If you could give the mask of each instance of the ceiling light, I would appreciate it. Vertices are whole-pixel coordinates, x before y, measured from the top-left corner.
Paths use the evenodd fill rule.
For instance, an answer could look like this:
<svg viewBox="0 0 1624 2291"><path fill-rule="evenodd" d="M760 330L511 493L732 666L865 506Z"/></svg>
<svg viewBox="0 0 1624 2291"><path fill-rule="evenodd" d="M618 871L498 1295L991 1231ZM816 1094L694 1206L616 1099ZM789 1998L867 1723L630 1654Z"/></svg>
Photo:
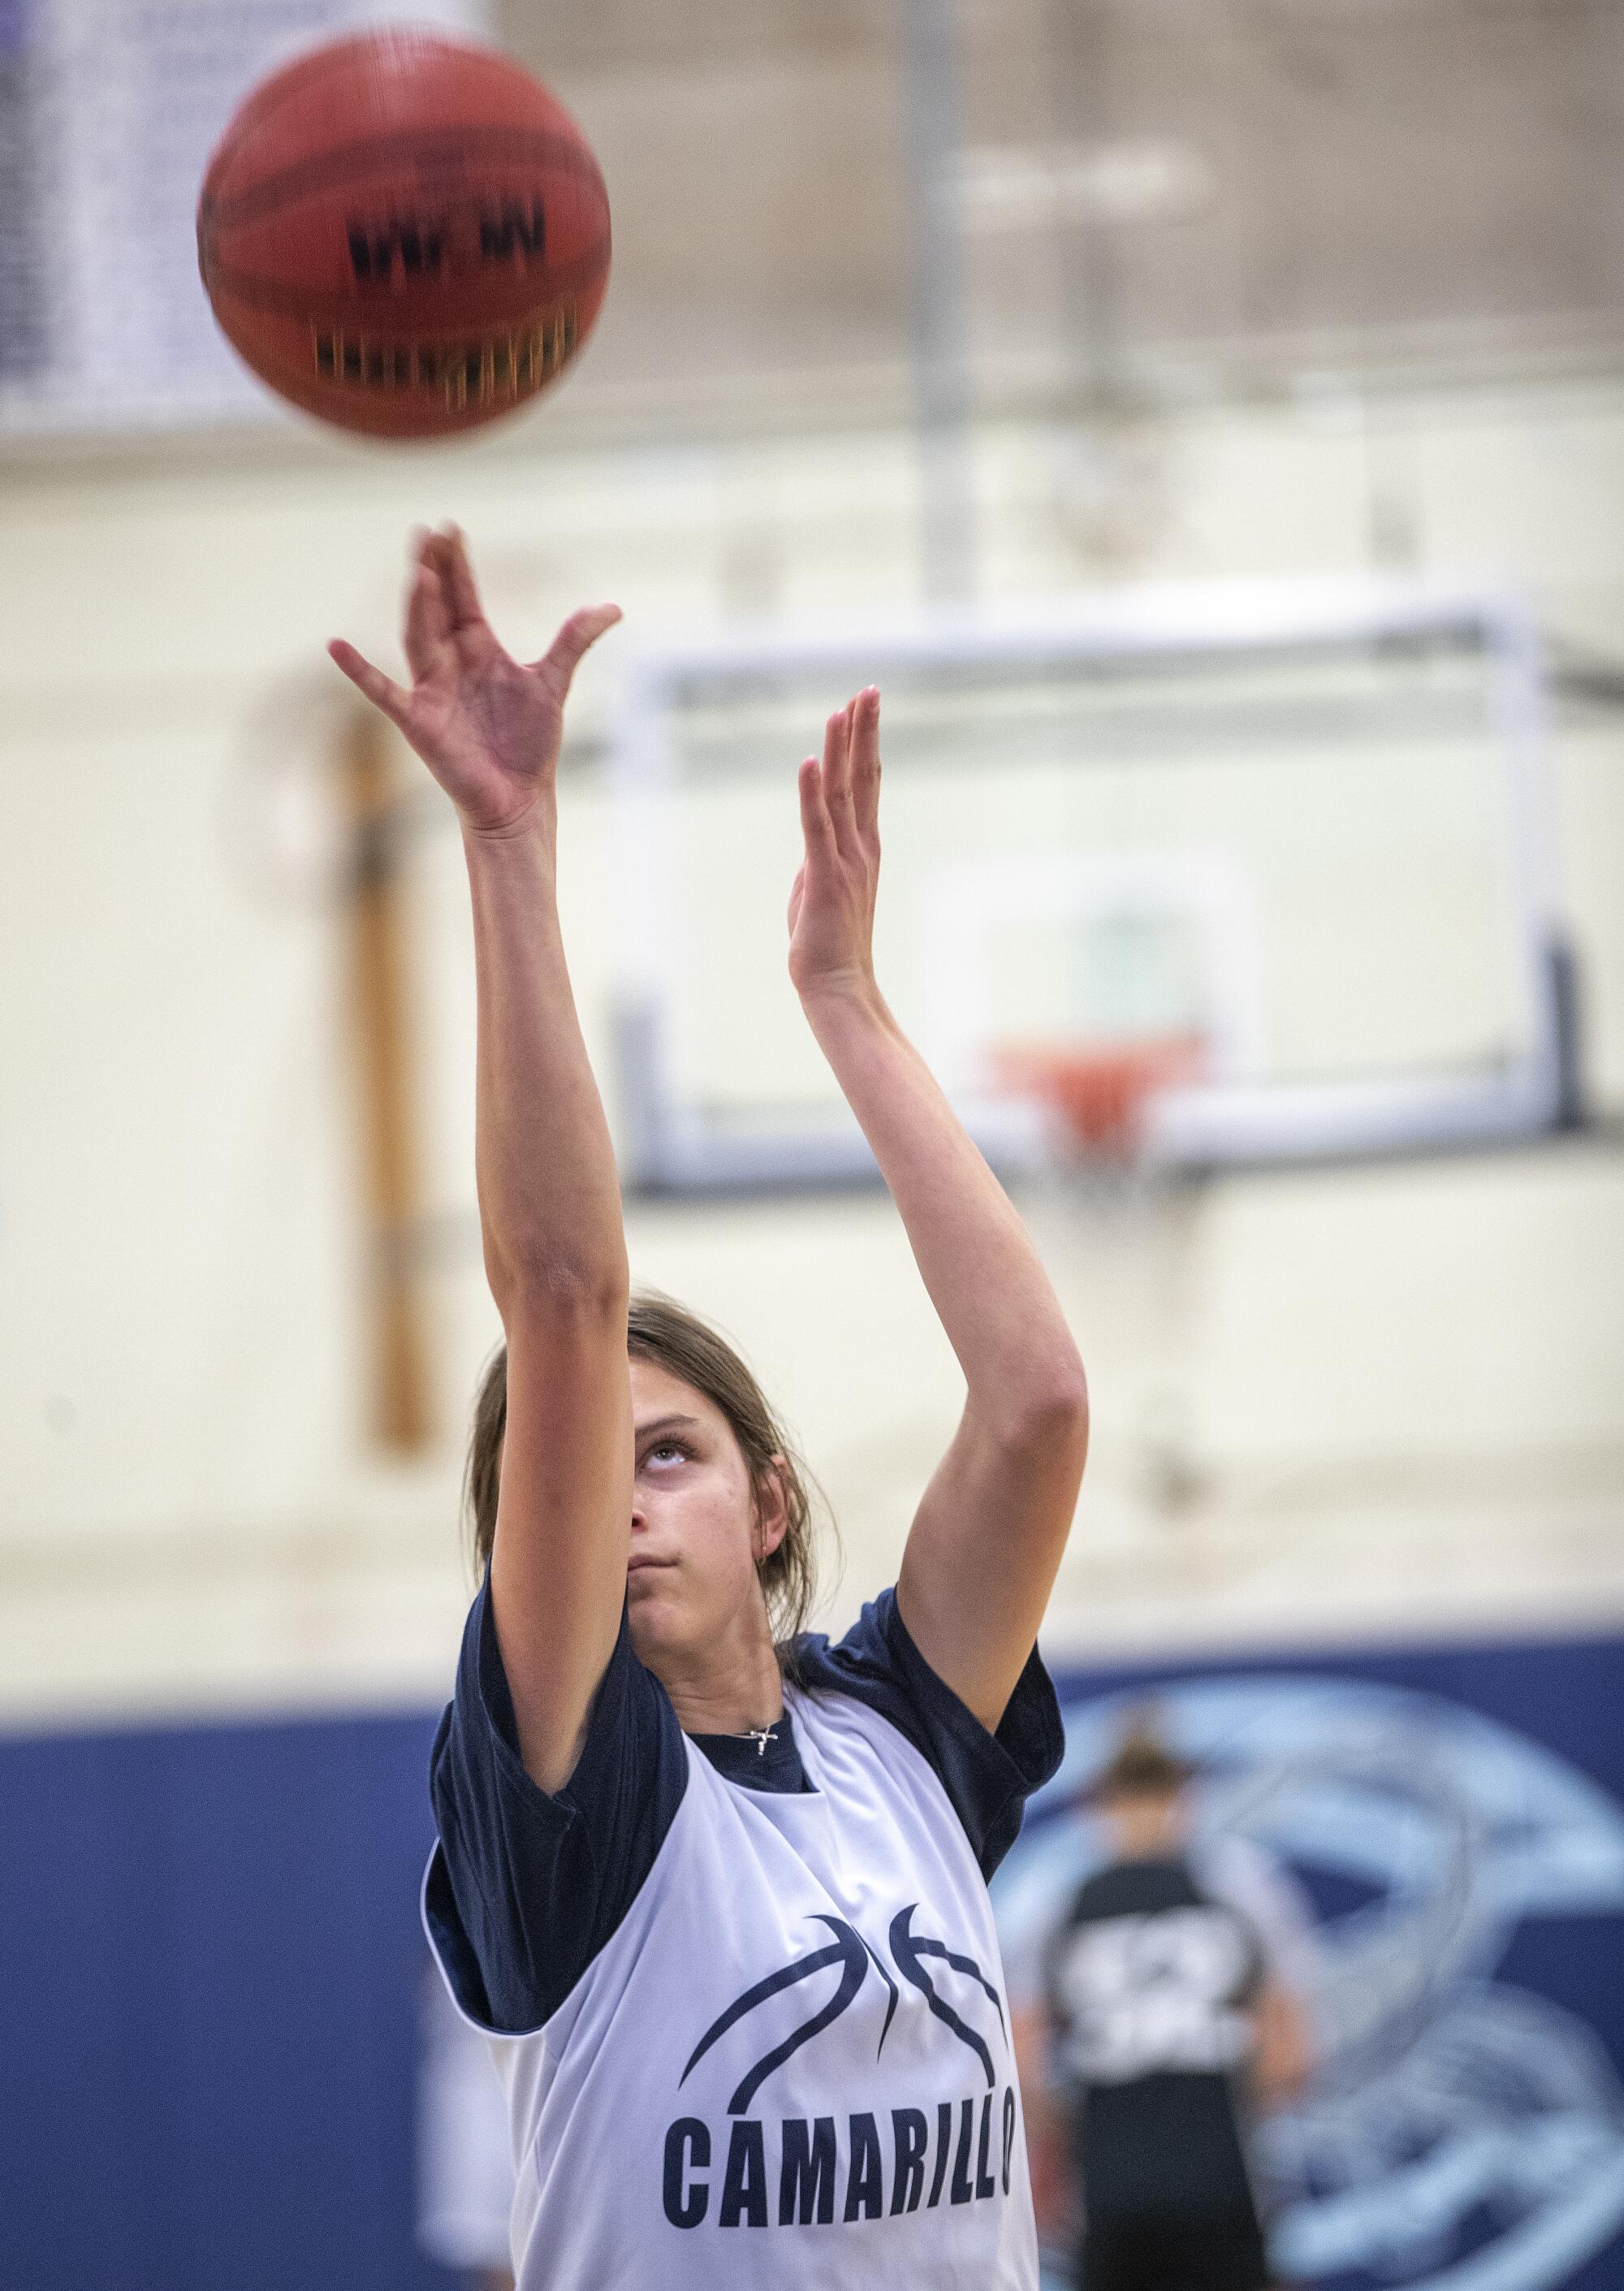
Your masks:
<svg viewBox="0 0 1624 2291"><path fill-rule="evenodd" d="M1023 229L1069 222L1121 225L1186 219L1210 206L1218 191L1214 171L1203 154L1191 143L1162 139L1125 137L1095 144L982 148L963 153L959 167L959 188L969 223L980 230Z"/></svg>

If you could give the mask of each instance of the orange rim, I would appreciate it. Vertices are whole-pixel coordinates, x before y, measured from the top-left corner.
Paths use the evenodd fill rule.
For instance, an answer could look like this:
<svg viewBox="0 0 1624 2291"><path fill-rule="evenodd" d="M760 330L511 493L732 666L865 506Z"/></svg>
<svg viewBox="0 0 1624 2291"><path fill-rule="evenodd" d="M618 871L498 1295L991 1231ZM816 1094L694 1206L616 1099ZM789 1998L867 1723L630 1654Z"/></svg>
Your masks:
<svg viewBox="0 0 1624 2291"><path fill-rule="evenodd" d="M1198 1035L1179 1035L1106 1044L1006 1044L994 1046L987 1055L1001 1088L1043 1100L1063 1119L1079 1151L1089 1155L1129 1159L1138 1150L1146 1102L1161 1090L1195 1079L1202 1069L1203 1042Z"/></svg>

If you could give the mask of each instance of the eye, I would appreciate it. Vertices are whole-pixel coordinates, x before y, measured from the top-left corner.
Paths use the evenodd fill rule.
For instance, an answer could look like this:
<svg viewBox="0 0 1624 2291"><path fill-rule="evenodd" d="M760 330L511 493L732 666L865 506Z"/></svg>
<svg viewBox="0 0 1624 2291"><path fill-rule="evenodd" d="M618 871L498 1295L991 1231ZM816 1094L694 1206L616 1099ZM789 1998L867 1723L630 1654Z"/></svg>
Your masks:
<svg viewBox="0 0 1624 2291"><path fill-rule="evenodd" d="M655 1443L646 1451L645 1461L663 1456L675 1456L687 1459L692 1456L692 1451L683 1443L675 1439L664 1439Z"/></svg>

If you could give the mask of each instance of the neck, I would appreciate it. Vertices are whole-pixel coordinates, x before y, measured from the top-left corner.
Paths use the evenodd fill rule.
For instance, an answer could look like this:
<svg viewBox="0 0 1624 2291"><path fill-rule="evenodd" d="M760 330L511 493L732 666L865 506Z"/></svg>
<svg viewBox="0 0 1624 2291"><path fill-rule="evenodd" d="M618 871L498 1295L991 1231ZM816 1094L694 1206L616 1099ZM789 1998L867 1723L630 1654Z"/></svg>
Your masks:
<svg viewBox="0 0 1624 2291"><path fill-rule="evenodd" d="M1185 1842L1185 1827L1181 1809L1157 1802L1122 1805L1113 1812L1110 1826L1118 1857L1129 1861L1162 1861L1176 1859L1181 1854Z"/></svg>
<svg viewBox="0 0 1624 2291"><path fill-rule="evenodd" d="M743 1734L779 1722L784 1713L781 1677L776 1651L764 1633L760 1640L728 1652L719 1660L713 1652L704 1662L689 1665L663 1660L655 1668L685 1733Z"/></svg>

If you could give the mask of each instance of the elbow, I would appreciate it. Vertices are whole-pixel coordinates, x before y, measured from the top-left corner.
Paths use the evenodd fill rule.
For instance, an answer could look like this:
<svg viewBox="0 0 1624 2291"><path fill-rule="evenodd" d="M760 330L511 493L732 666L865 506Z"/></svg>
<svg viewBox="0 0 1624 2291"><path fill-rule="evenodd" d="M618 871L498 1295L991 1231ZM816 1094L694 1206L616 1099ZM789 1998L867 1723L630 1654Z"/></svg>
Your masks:
<svg viewBox="0 0 1624 2291"><path fill-rule="evenodd" d="M623 1253L606 1262L559 1249L554 1235L533 1242L486 1247L486 1271L491 1290L505 1325L516 1315L530 1321L595 1322L612 1317L625 1321L630 1296L629 1269Z"/></svg>
<svg viewBox="0 0 1624 2291"><path fill-rule="evenodd" d="M1045 1361L1028 1377L1020 1405L1023 1426L1032 1434L1086 1442L1089 1423L1089 1405L1086 1376L1081 1358L1072 1347L1061 1357Z"/></svg>
<svg viewBox="0 0 1624 2291"><path fill-rule="evenodd" d="M1004 1437L1009 1445L1028 1451L1063 1452L1081 1459L1087 1454L1090 1406L1081 1361L1073 1355L1068 1359L1044 1362L1024 1379L999 1412Z"/></svg>

